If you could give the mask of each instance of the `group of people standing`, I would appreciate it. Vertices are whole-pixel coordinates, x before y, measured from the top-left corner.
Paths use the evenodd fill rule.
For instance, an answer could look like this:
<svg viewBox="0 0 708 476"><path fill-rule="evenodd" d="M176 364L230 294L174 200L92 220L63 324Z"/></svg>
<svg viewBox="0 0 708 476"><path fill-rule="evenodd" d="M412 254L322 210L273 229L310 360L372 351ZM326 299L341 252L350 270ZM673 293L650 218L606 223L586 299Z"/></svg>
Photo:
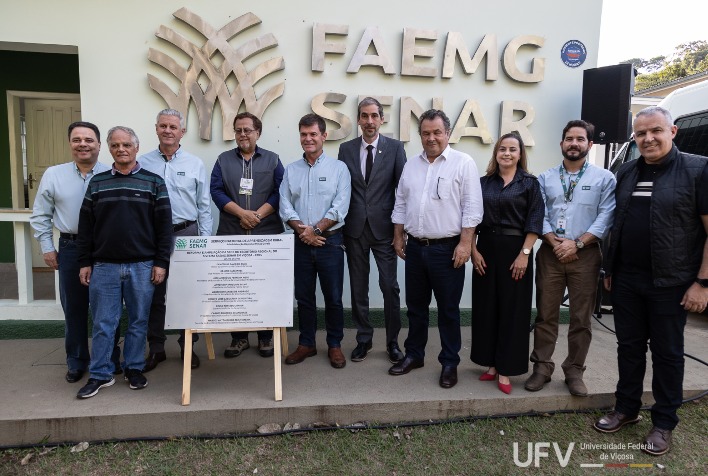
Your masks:
<svg viewBox="0 0 708 476"><path fill-rule="evenodd" d="M288 226L295 233L295 293L300 333L297 347L284 361L292 366L316 355L316 286L318 278L325 304L326 343L331 367L342 368L344 255L348 262L353 318L357 326L356 345L349 359L361 363L373 348L373 327L369 318L370 254L375 258L384 305L386 349L391 375L402 376L424 365L432 296L437 302L437 324L441 340L439 385L444 388L456 386L461 340L459 305L465 281L465 262L473 261L471 361L486 368L478 380L495 381L502 393L512 393L511 377L528 373L535 241L542 239L535 261L537 315L530 359L534 368L523 387L536 392L552 379L560 309L566 287L571 301L567 359L561 365L570 394L588 396L583 376L591 338L591 323L602 262L600 243L610 236L605 287L612 290L618 339L619 378L616 410L594 424L597 430L610 433L638 420L646 347L649 340L654 362L654 427L647 437L650 454L667 452L682 394L683 334L687 311L702 312L708 302L708 169L705 158L680 153L670 141L677 131L667 110L651 107L639 113L633 127L642 158L622 168L617 176L588 162L594 127L583 120L571 120L561 132L562 162L536 177L529 172L526 145L517 133L504 134L496 143L484 176L480 177L472 157L449 146L451 124L445 112L431 108L418 118L422 152L406 160L403 144L378 133L385 117L379 101L369 97L359 103L357 120L362 136L340 144L338 160L325 155L326 123L322 117L307 113L298 123L303 158L283 167L278 155L257 145L264 126L258 117L244 111L235 117L236 147L218 156L208 186L203 161L183 150L179 143L186 130L182 114L169 108L158 113L156 126L159 148L138 158L138 138L130 128L114 127L106 139L115 164L110 168L97 162L101 136L93 123L72 123L68 136L75 162L50 168L43 178L31 218L48 265L60 271L60 294L66 317L67 382L77 382L88 369L91 377L76 396L87 399L114 382L112 374L123 371L133 390L146 387L145 375L165 359L165 294L170 252L177 235L211 235L210 196L220 213L217 235L279 234ZM401 327L397 259L404 260L408 334L402 351L397 340ZM124 300L129 316L122 366L118 366L117 329ZM235 332L223 356L234 358L250 347L247 333ZM258 350L262 357L273 356L273 332L259 331ZM89 360L85 315L90 302L94 322L92 355ZM58 262L51 239L52 221L61 233ZM200 366L194 353L191 366ZM144 359L146 338L150 347Z"/></svg>

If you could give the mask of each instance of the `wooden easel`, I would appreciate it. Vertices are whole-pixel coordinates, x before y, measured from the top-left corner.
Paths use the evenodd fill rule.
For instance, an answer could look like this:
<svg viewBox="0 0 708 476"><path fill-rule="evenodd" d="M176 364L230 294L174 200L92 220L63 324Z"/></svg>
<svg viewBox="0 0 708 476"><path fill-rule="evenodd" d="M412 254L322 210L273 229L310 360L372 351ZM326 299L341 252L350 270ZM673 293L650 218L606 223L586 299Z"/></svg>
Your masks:
<svg viewBox="0 0 708 476"><path fill-rule="evenodd" d="M192 333L205 333L207 351L209 360L214 360L215 356L212 337L212 332L231 332L235 331L244 332L271 330L273 331L274 350L274 369L275 391L275 401L282 401L282 380L281 359L280 355L286 356L288 353L288 346L286 328L282 327L267 327L263 328L235 328L227 329L219 328L218 330L210 329L185 329L185 339L182 399L181 404L185 406L190 404L191 396L191 367L192 345Z"/></svg>

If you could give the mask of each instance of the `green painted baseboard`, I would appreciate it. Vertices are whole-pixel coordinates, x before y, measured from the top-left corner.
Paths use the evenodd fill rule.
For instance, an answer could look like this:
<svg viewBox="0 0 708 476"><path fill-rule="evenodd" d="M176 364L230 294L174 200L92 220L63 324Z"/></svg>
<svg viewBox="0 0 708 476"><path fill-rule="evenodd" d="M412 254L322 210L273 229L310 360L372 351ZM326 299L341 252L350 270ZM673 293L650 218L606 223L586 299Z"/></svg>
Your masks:
<svg viewBox="0 0 708 476"><path fill-rule="evenodd" d="M60 338L64 336L64 321L50 320L44 321L0 320L0 340L19 339L35 339ZM370 320L375 328L384 328L383 309L371 309L370 314ZM461 309L461 324L468 327L471 323L471 309ZM344 309L344 322L345 328L355 328L351 315L351 309ZM562 308L560 312L560 324L567 324L569 320L569 313L567 308ZM324 329L324 309L318 309L318 329ZM434 328L437 324L437 311L433 309L430 314L430 326ZM127 318L125 313L121 320L122 334L124 334L127 324ZM298 328L298 321L297 314L294 310L293 316L294 328ZM403 309L402 313L403 317L403 327L409 326ZM531 323L535 318L536 310L532 309ZM176 331L167 331L167 334L176 334ZM89 329L92 321L89 317Z"/></svg>

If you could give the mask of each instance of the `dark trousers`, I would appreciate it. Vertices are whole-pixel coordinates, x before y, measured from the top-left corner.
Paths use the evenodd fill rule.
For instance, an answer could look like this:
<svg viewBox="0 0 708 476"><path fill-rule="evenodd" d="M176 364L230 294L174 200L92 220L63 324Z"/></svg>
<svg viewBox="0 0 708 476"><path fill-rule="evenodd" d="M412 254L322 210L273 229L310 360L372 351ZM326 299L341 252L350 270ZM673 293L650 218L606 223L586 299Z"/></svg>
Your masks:
<svg viewBox="0 0 708 476"><path fill-rule="evenodd" d="M662 288L654 286L650 274L622 273L620 269L612 276L612 300L618 347L617 351L619 378L616 391L616 410L627 415L635 416L640 409L646 365L647 340L651 351L653 375L652 390L655 401L651 411L653 426L672 431L678 423L677 409L681 406L683 394L684 360L684 331L687 313L679 303L690 284Z"/></svg>
<svg viewBox="0 0 708 476"><path fill-rule="evenodd" d="M406 247L405 277L407 313L409 324L409 333L405 342L406 356L419 360L424 359L428 337L429 311L432 296L434 295L438 306L438 327L442 348L437 360L443 365L456 367L460 361L459 352L461 348L460 314L459 305L464 285L465 273L465 265L454 269L452 258L457 242L424 246L414 240L408 240Z"/></svg>
<svg viewBox="0 0 708 476"><path fill-rule="evenodd" d="M530 358L534 365L533 371L549 377L554 371L555 365L552 359L558 337L559 316L565 290L567 286L570 302L570 321L568 333L568 356L561 365L566 378L582 378L585 368L585 362L591 341L591 318L595 306L600 267L602 258L599 246L592 245L578 251L578 260L565 264L560 263L556 257L551 246L544 243L539 249L536 259L536 303L538 312L535 323L533 351Z"/></svg>
<svg viewBox="0 0 708 476"><path fill-rule="evenodd" d="M268 340L272 339L273 335L273 330L262 330L257 332L258 340ZM243 339L248 340L248 332L231 332L232 339L238 340Z"/></svg>
<svg viewBox="0 0 708 476"><path fill-rule="evenodd" d="M345 235L346 254L349 271L353 319L357 327L357 343L369 343L372 339L374 330L369 320L369 294L370 252L374 254L379 276L379 286L383 296L386 333L386 343L396 342L401 328L400 305L400 290L397 279L397 256L392 245L392 238L381 240L375 238L367 221L360 237L356 238Z"/></svg>
<svg viewBox="0 0 708 476"><path fill-rule="evenodd" d="M297 303L300 335L298 344L314 348L317 344L315 340L317 325L316 287L318 275L320 287L325 300L325 316L326 340L328 347L341 347L344 326L342 296L343 288L344 256L343 236L341 232L328 237L324 246L318 247L306 245L300 239L295 239L294 261L295 273L294 280L295 296Z"/></svg>
<svg viewBox="0 0 708 476"><path fill-rule="evenodd" d="M166 299L167 285L169 274L168 268L165 278L161 284L155 286L154 292L150 308L150 313L148 321L147 338L150 353L164 352L164 345L166 341L165 329ZM198 236L198 225L195 223L190 226L173 234L173 247L174 245L174 237L179 236ZM179 330L178 344L183 348L185 334L184 330ZM193 342L197 342L199 337L197 333L193 333L192 338Z"/></svg>
<svg viewBox="0 0 708 476"><path fill-rule="evenodd" d="M79 277L78 251L75 241L60 237L59 242L58 258L59 288L60 300L65 318L65 346L67 366L69 370L78 370L85 371L89 369L90 357L88 339L89 288L81 284ZM120 328L118 327L115 333L114 347L111 355L111 359L116 369L120 368Z"/></svg>
<svg viewBox="0 0 708 476"><path fill-rule="evenodd" d="M533 285L533 252L528 259L528 267L522 279L514 281L510 268L522 249L525 236L479 235L477 247L484 259L487 266L484 277L472 272L472 327L471 360L480 365L496 368L501 375L512 376L528 373L529 331Z"/></svg>

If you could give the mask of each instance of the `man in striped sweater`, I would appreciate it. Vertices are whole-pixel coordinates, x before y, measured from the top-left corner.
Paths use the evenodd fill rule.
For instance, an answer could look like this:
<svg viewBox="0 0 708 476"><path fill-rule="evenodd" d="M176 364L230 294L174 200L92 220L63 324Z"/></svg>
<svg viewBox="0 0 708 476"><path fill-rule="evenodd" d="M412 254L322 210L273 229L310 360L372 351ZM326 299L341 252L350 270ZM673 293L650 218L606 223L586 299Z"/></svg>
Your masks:
<svg viewBox="0 0 708 476"><path fill-rule="evenodd" d="M125 379L132 389L142 389L148 384L142 373L145 363L144 356L148 317L154 288L165 279L172 243L172 214L165 181L157 175L141 168L137 160L139 142L134 130L117 125L108 132L107 140L114 162L110 170L95 175L88 187L80 212L77 246L79 250L80 279L82 284L89 287L89 297L93 320L93 337L89 381L77 394L77 398L89 398L97 394L100 389L114 384L110 359L115 330L121 316L124 301L128 312L128 329L125 335L124 358Z"/></svg>

